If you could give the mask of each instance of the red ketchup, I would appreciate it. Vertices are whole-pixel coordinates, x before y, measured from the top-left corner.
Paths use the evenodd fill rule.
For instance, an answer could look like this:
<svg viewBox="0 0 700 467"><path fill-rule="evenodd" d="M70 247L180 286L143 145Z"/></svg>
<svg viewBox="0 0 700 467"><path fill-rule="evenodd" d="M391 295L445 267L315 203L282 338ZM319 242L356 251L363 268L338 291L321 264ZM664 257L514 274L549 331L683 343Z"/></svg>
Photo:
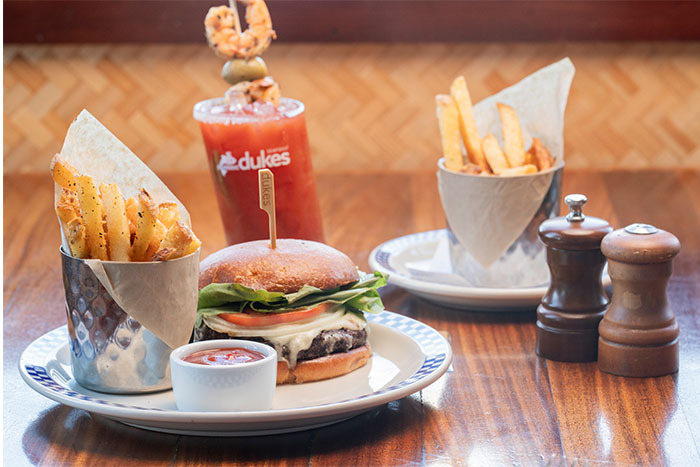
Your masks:
<svg viewBox="0 0 700 467"><path fill-rule="evenodd" d="M258 361L264 359L265 355L257 351L236 347L237 348L215 349L210 349L198 351L184 357L183 360L190 363L215 366L223 366L247 363Z"/></svg>

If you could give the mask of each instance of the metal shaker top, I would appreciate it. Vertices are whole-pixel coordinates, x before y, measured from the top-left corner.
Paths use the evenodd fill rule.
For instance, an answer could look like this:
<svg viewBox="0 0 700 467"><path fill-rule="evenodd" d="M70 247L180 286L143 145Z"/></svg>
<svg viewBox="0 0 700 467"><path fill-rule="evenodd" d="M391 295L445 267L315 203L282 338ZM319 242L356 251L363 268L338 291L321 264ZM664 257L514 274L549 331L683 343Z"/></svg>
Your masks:
<svg viewBox="0 0 700 467"><path fill-rule="evenodd" d="M611 260L629 263L643 264L667 262L673 259L680 251L680 242L674 235L668 232L647 224L632 224L622 229L619 229L606 236L601 245L603 254Z"/></svg>
<svg viewBox="0 0 700 467"><path fill-rule="evenodd" d="M566 250L586 250L599 249L604 236L614 230L606 220L590 216L586 216L583 212L583 207L587 201L586 196L581 194L570 194L565 197L565 202L570 211L567 215L547 220L542 223L539 228L540 239L549 247Z"/></svg>

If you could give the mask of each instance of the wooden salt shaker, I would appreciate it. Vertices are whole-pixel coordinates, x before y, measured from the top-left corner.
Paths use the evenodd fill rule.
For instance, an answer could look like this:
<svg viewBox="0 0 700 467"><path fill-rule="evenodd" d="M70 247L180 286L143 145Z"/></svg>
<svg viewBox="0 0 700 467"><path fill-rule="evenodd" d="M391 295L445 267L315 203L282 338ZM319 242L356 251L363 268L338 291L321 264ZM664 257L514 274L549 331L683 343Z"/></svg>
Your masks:
<svg viewBox="0 0 700 467"><path fill-rule="evenodd" d="M539 236L547 248L547 260L551 275L551 284L537 311L537 354L547 359L570 362L596 361L598 345L598 326L609 303L602 284L602 271L606 260L600 249L602 238L613 230L609 223L599 218L583 216L582 208L588 199L583 195L573 194L565 197L565 202L570 209L568 216L554 218L543 222L539 228Z"/></svg>
<svg viewBox="0 0 700 467"><path fill-rule="evenodd" d="M602 242L602 251L608 259L609 271L613 285L613 298L609 308L600 324L599 355L598 365L600 370L622 376L647 377L667 375L678 371L679 359L678 339L679 327L667 302L666 287L672 272L672 260L680 252L680 243L674 235L646 224L633 224L607 235Z"/></svg>

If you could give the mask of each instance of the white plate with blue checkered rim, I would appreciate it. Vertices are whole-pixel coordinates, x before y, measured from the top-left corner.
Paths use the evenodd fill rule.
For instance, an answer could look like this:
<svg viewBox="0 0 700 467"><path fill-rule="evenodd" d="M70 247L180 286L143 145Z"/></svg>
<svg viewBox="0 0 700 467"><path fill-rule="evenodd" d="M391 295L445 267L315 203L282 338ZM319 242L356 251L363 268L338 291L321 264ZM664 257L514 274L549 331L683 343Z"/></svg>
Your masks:
<svg viewBox="0 0 700 467"><path fill-rule="evenodd" d="M40 394L62 404L96 414L136 427L168 433L207 436L247 436L282 433L315 428L344 420L366 411L417 392L436 381L448 370L452 359L451 347L442 335L428 325L402 315L386 311L376 315L366 314L370 327L370 342L374 356L367 365L349 374L329 380L303 384L278 386L272 409L263 411L231 412L180 412L176 408L172 391L138 395L116 395L94 392L80 386L72 379L67 330L66 326L58 328L37 339L24 350L19 362L19 370L26 383Z"/></svg>
<svg viewBox="0 0 700 467"><path fill-rule="evenodd" d="M441 229L402 236L380 244L370 253L369 264L372 269L389 275L388 282L405 289L415 295L430 301L447 307L481 311L511 311L532 310L537 307L548 288L548 284L543 286L522 288L482 288L459 285L443 274L427 272L418 273L407 268L406 263L431 260L440 242L447 237L447 230ZM606 268L603 278L604 285L609 287L610 281Z"/></svg>

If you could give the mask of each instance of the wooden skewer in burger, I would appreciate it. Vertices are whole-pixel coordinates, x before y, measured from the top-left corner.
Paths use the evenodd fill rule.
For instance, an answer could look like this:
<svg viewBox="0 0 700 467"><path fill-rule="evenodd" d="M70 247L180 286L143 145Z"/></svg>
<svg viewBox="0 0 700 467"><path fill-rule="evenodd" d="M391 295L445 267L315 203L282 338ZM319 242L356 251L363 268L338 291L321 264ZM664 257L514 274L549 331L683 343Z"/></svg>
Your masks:
<svg viewBox="0 0 700 467"><path fill-rule="evenodd" d="M329 246L316 242L292 239L276 239L274 220L274 180L271 173L259 171L261 206L270 216L270 240L260 240L229 246L207 257L200 265L199 300L194 335L194 341L226 338L247 339L266 343L274 347L278 354L277 384L302 383L341 376L364 366L372 355L369 343L369 328L364 317L364 312L377 313L384 310L377 288L386 284L386 277L379 273L373 275L362 273L345 254Z"/></svg>

